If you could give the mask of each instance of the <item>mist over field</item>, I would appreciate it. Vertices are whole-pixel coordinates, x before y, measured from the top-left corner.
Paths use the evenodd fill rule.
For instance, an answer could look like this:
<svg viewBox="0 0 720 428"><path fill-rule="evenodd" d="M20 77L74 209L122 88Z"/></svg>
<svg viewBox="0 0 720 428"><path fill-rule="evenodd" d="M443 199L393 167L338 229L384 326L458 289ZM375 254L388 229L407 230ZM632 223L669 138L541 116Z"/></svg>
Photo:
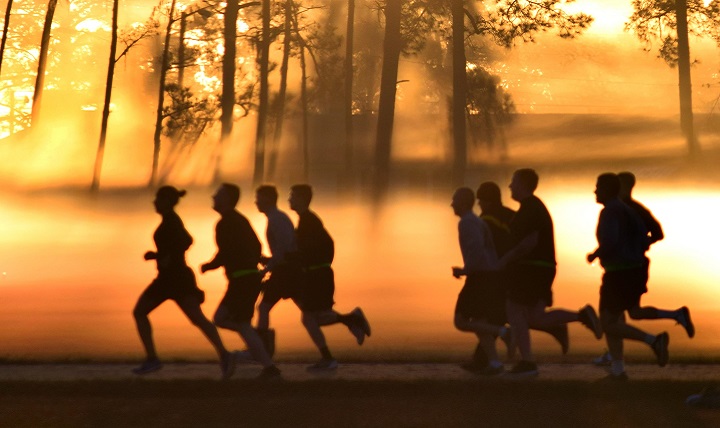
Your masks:
<svg viewBox="0 0 720 428"><path fill-rule="evenodd" d="M468 130L468 161L464 184L474 188L487 179L499 182L507 205L518 208L506 191L513 169L535 167L542 179L537 194L547 203L556 223L559 269L555 287L557 306L575 309L589 302L596 306L601 268L585 264L584 255L594 248L598 207L593 194L596 175L606 171L631 170L638 178L636 197L651 208L665 228L667 238L653 247L649 303L662 307L691 306L699 332L691 342L670 322L640 324L652 331L669 330L673 337L671 353L685 359L714 359L720 354L716 255L720 232L713 227L720 204L720 117L718 110L720 57L713 41L691 37L693 104L700 154L691 158L680 129L677 69L671 68L623 29L623 15L631 13L626 1L605 2L586 0L572 6L596 16L590 30L575 40L562 40L550 32L505 50L486 40L471 59L499 81L497 85L511 97L515 111L492 139L481 125ZM0 144L0 297L6 308L0 312L0 332L0 359L139 359L141 352L130 310L155 273L153 264L142 261L142 253L152 248L152 232L160 220L151 207L154 188L149 188L158 86L158 56L163 44L161 34L145 40L117 64L100 192L89 194L99 136L109 35L102 25L83 27L84 49L77 49L71 6L60 1L57 14L57 42L51 48L42 126L32 129L6 124ZM313 205L336 240L337 309L345 312L362 305L376 332L361 349L341 327L328 329L329 342L341 357L368 360L450 359L469 354L475 339L452 328L452 311L461 283L450 276L450 266L460 263L456 220L450 207L453 151L450 112L451 79L446 39L429 39L427 51L399 58L389 195L380 205L368 198L374 176L382 29L366 0L358 3L357 27L364 29L354 50L363 52L367 73L355 76L366 92L355 93L353 164L354 176L346 183L343 115L335 106L339 92L309 115L309 182L317 189ZM213 227L218 218L210 206L221 125L215 121L193 145L178 145L163 135L160 154L162 181L190 191L177 209L195 240L187 259L195 270L214 255ZM243 194L240 207L264 241L265 221L254 206L253 157L258 114L253 107L245 114L237 109L231 137L221 146L220 178L240 184ZM301 135L299 59L293 55L288 76L289 110L277 149L278 165L272 181L280 190L279 208L287 211L288 186L305 180ZM161 357L189 359L212 359L212 349L170 302L151 315ZM305 357L315 351L291 302L283 302L273 312L280 358ZM187 73L195 91L218 96L219 78L209 70L221 58L220 46L204 52L211 60ZM208 297L202 309L211 316L227 285L220 272L197 276ZM600 353L604 346L579 327L571 327L571 359ZM254 46L247 40L238 61L239 81L253 85L257 77ZM146 20L153 5L135 0L126 2L120 14L120 27ZM31 97L33 75L8 76L4 66L0 81L24 87L12 96ZM342 38L345 2L333 1L330 9L313 13L330 13ZM280 85L277 70L283 52L273 45L270 90L274 95ZM548 337L536 337L542 355L556 357L560 351ZM650 358L646 348L628 346L632 358ZM241 347L238 337L223 333L229 348ZM88 67L68 67L79 59ZM95 5L108 15L110 6Z"/></svg>

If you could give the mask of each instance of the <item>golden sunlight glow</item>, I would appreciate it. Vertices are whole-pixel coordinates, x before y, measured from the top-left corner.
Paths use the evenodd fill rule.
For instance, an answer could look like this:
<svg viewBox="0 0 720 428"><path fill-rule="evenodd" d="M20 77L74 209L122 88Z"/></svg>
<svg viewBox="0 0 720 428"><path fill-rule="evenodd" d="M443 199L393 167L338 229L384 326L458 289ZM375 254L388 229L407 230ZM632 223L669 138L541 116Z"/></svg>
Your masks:
<svg viewBox="0 0 720 428"><path fill-rule="evenodd" d="M204 71L205 67L201 67L201 70L194 74L195 81L202 86L202 90L205 92L211 92L215 91L219 89L221 85L221 81L218 77L214 76L208 76Z"/></svg>
<svg viewBox="0 0 720 428"><path fill-rule="evenodd" d="M108 32L112 29L108 25L101 21L94 19L89 18L83 21L76 25L75 29L78 31L96 32L99 30L108 31Z"/></svg>
<svg viewBox="0 0 720 428"><path fill-rule="evenodd" d="M632 13L632 6L631 2L620 0L581 0L564 5L562 9L570 13L584 13L595 18L587 32L588 34L619 35L624 32L624 24L627 19Z"/></svg>

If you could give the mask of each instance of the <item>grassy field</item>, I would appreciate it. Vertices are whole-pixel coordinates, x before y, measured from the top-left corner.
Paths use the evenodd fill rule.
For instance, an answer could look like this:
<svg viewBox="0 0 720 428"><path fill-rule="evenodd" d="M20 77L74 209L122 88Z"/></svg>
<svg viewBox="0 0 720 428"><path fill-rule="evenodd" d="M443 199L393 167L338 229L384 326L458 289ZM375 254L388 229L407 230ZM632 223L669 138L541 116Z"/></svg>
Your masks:
<svg viewBox="0 0 720 428"><path fill-rule="evenodd" d="M689 409L684 403L685 398L705 386L703 382L634 381L623 383L599 383L542 380L504 381L481 379L476 381L419 381L415 382L361 381L328 381L261 383L244 380L222 382L212 381L147 381L0 382L0 427L7 427L299 427L544 427L720 427L720 410Z"/></svg>

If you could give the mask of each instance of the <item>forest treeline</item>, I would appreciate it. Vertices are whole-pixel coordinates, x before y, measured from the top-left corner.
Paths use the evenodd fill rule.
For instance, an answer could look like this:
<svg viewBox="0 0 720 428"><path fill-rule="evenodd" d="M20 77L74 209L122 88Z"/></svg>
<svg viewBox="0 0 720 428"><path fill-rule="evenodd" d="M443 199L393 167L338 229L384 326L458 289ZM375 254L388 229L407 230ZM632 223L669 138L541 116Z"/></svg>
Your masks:
<svg viewBox="0 0 720 428"><path fill-rule="evenodd" d="M139 0L6 0L0 48L0 135L34 135L60 110L87 111L98 126L77 129L79 134L91 129L99 131L91 189L99 190L107 136L117 125L112 114L115 99L148 110L143 119L154 122L153 137L131 143L153 147L148 185L162 184L173 170L201 141L212 145L207 163L214 181L222 180L225 149L239 140L252 147L252 182L272 181L278 176L279 154L292 145L292 166L299 180L307 180L314 167L311 152L332 147L330 161L340 166L340 180L349 183L361 172L371 178L374 194L382 195L390 183L395 105L402 80L398 79L399 60L410 57L423 66L425 101L418 108L449 130L446 142L452 161L450 183L462 184L468 164L468 149L471 144L487 144L502 152L505 143L503 128L512 121L515 110L512 97L490 66L499 48L511 48L518 43L532 42L539 33L549 31L569 40L582 34L594 19L585 13L568 13L564 7L572 0L225 0L161 0L153 7ZM693 133L691 101L682 86L690 84L687 34L710 36L720 41L720 0L689 0L676 3L657 0L634 0L635 14L628 18L627 29L634 31L649 49L659 46L659 54L671 65L679 68L682 125L691 152L697 151L697 140ZM239 123L250 120L254 134L232 132Z"/></svg>

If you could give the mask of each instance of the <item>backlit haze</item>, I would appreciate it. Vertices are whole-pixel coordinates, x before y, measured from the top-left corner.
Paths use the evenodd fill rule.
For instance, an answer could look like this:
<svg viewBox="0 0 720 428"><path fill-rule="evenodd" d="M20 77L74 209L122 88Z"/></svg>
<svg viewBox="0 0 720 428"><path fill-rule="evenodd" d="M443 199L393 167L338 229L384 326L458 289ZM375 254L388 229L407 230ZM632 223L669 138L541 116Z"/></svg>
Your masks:
<svg viewBox="0 0 720 428"><path fill-rule="evenodd" d="M686 159L686 146L679 132L677 73L622 28L631 11L630 1L582 0L572 7L596 17L592 27L578 40L561 40L552 34L540 35L535 44L519 45L510 50L492 48L490 67L513 97L519 116L506 131L507 152L504 158L497 148L472 147L466 185L474 189L485 179L499 182L506 205L518 208L506 189L514 168L535 167L541 175L538 196L545 201L555 221L558 273L554 288L556 306L575 310L589 302L597 307L601 267L587 265L584 256L595 248L595 227L600 206L594 200L595 176L606 171L632 170L639 177L634 196L651 209L663 226L666 238L651 248L651 280L643 303L667 309L690 306L698 333L692 341L671 321L638 323L650 332L670 331L670 357L720 359L720 273L716 270L720 231L715 220L720 209L720 125L716 105L720 90L720 51L711 40L691 39L694 108L702 155L693 164ZM131 313L136 300L155 275L155 263L142 261L143 253L153 248L152 234L161 219L152 209L153 189L148 189L157 84L151 74L135 69L152 48L146 46L118 66L100 194L88 194L99 130L100 113L65 109L64 105L102 105L102 89L88 95L86 104L67 99L55 104L39 139L8 137L0 140L0 359L141 359L142 351ZM359 174L360 189L344 192L333 177L338 165L323 165L323 148L310 149L318 161L309 179L317 191L313 206L335 239L336 309L343 313L361 305L374 333L360 349L341 325L325 329L331 349L341 358L377 360L450 359L471 354L476 339L453 329L453 307L462 282L451 277L451 266L462 263L457 241L457 220L449 206L453 188L438 183L439 165L451 159L445 102L426 99L424 70L417 57L401 58L398 91L393 156L398 163L390 194L382 206L373 206L365 196L366 175ZM195 241L187 256L207 297L202 310L211 318L227 283L221 271L200 275L198 266L214 256L213 227L219 216L211 210L211 156L218 132L214 128L170 173L167 183L188 189L177 210ZM266 223L253 204L251 159L256 117L254 113L236 121L232 141L225 148L222 170L226 179L241 184L243 194L239 209L247 215L263 243ZM212 347L170 301L150 315L160 358L213 359ZM315 357L316 351L300 322L300 311L289 301L283 301L271 312L271 324L277 331L278 358ZM299 179L288 166L299 156L295 147L282 150L276 183L280 191L279 207L297 220L287 205L288 187ZM569 358L601 353L605 346L581 326L572 325ZM83 74L96 90L105 77L108 33L101 30L92 33L97 40L98 67ZM150 8L144 1L127 1L120 14L121 26L146 18ZM546 336L533 333L541 356L559 357L559 347ZM636 360L653 358L648 348L630 343L626 352ZM237 335L221 333L230 350L244 347ZM290 90L297 94L299 74L291 74ZM295 141L298 130L291 128L284 141ZM277 90L278 80L271 80L271 90ZM60 66L49 73L63 73Z"/></svg>

